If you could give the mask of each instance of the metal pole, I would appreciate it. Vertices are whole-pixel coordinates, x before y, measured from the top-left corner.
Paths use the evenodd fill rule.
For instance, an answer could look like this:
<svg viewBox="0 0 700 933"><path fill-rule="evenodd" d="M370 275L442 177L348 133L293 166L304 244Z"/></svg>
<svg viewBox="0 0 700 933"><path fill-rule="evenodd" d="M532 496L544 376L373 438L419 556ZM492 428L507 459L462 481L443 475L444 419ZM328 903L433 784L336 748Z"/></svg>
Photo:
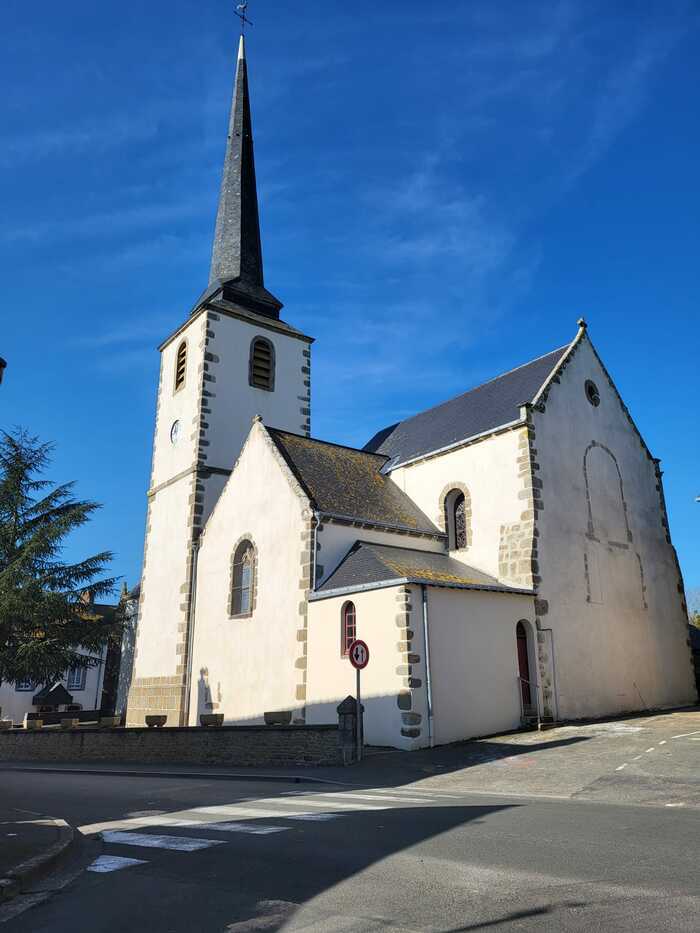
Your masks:
<svg viewBox="0 0 700 933"><path fill-rule="evenodd" d="M426 685L427 718L429 746L434 748L434 730L433 709L432 682L430 656L429 622L428 619L428 599L427 588L425 584L421 584L423 633L424 640Z"/></svg>
<svg viewBox="0 0 700 933"><path fill-rule="evenodd" d="M356 685L357 707L356 730L356 756L359 763L362 759L362 711L360 689L360 669L356 668Z"/></svg>

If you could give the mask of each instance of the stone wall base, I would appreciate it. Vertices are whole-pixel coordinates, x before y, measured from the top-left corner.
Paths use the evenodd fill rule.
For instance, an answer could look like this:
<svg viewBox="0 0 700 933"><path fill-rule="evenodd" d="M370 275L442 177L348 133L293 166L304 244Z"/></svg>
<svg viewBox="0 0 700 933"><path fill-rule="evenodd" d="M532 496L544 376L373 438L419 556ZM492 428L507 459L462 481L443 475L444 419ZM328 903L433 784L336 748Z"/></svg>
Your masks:
<svg viewBox="0 0 700 933"><path fill-rule="evenodd" d="M249 766L268 767L299 765L337 765L345 763L339 739L339 730L336 724L311 726L226 726L214 729L197 727L129 728L102 730L81 728L65 732L46 729L36 732L18 730L0 733L0 762L94 762L160 764L188 764L245 767Z"/></svg>

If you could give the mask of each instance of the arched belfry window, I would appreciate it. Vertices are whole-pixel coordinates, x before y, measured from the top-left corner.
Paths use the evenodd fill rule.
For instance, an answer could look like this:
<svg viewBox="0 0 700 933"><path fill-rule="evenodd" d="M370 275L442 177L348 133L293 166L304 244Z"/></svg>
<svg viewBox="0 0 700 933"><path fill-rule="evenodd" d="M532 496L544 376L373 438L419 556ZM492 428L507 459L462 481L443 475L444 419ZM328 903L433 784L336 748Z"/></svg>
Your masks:
<svg viewBox="0 0 700 933"><path fill-rule="evenodd" d="M187 352L187 346L186 341L182 341L177 350L175 371L174 390L176 392L185 385L186 374Z"/></svg>
<svg viewBox="0 0 700 933"><path fill-rule="evenodd" d="M256 568L256 554L254 544L248 539L243 539L237 546L233 556L232 565L230 611L231 616L251 615L255 607Z"/></svg>
<svg viewBox="0 0 700 933"><path fill-rule="evenodd" d="M349 649L356 637L356 612L354 603L350 601L343 604L341 611L341 656L347 656Z"/></svg>
<svg viewBox="0 0 700 933"><path fill-rule="evenodd" d="M449 491L444 499L445 519L445 527L449 541L449 550L466 549L470 543L470 505L463 489L456 488Z"/></svg>
<svg viewBox="0 0 700 933"><path fill-rule="evenodd" d="M249 384L253 387L269 391L274 391L275 371L275 355L273 343L262 337L255 337L251 344L249 366Z"/></svg>

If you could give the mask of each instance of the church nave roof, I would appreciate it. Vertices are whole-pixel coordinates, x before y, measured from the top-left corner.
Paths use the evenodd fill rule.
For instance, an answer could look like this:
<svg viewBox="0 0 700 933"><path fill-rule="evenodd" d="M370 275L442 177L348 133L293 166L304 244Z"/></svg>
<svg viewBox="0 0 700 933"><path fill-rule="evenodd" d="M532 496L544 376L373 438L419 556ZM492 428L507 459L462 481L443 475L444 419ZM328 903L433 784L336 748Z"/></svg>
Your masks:
<svg viewBox="0 0 700 933"><path fill-rule="evenodd" d="M267 427L268 433L317 511L336 518L385 526L414 533L445 538L444 534L390 478L381 472L387 460L384 456Z"/></svg>
<svg viewBox="0 0 700 933"><path fill-rule="evenodd" d="M520 406L533 399L568 349L567 345L495 378L454 398L379 431L365 446L365 450L385 455L391 462L388 466L393 467L427 454L440 450L518 420L520 416Z"/></svg>

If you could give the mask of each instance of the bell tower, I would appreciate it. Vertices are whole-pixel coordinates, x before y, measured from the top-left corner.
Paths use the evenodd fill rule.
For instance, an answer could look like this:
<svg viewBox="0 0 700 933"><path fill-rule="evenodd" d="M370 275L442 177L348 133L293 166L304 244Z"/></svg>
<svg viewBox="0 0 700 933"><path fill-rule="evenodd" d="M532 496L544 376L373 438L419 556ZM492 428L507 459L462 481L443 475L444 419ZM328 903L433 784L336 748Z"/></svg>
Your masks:
<svg viewBox="0 0 700 933"><path fill-rule="evenodd" d="M185 725L185 705L198 539L240 452L253 418L259 414L267 425L306 435L310 434L310 338L280 319L282 303L264 287L264 279L245 43L241 35L239 47L208 286L185 321L160 345L161 361L148 507L134 669L127 710L128 725L143 725L146 714L165 714L169 725Z"/></svg>

